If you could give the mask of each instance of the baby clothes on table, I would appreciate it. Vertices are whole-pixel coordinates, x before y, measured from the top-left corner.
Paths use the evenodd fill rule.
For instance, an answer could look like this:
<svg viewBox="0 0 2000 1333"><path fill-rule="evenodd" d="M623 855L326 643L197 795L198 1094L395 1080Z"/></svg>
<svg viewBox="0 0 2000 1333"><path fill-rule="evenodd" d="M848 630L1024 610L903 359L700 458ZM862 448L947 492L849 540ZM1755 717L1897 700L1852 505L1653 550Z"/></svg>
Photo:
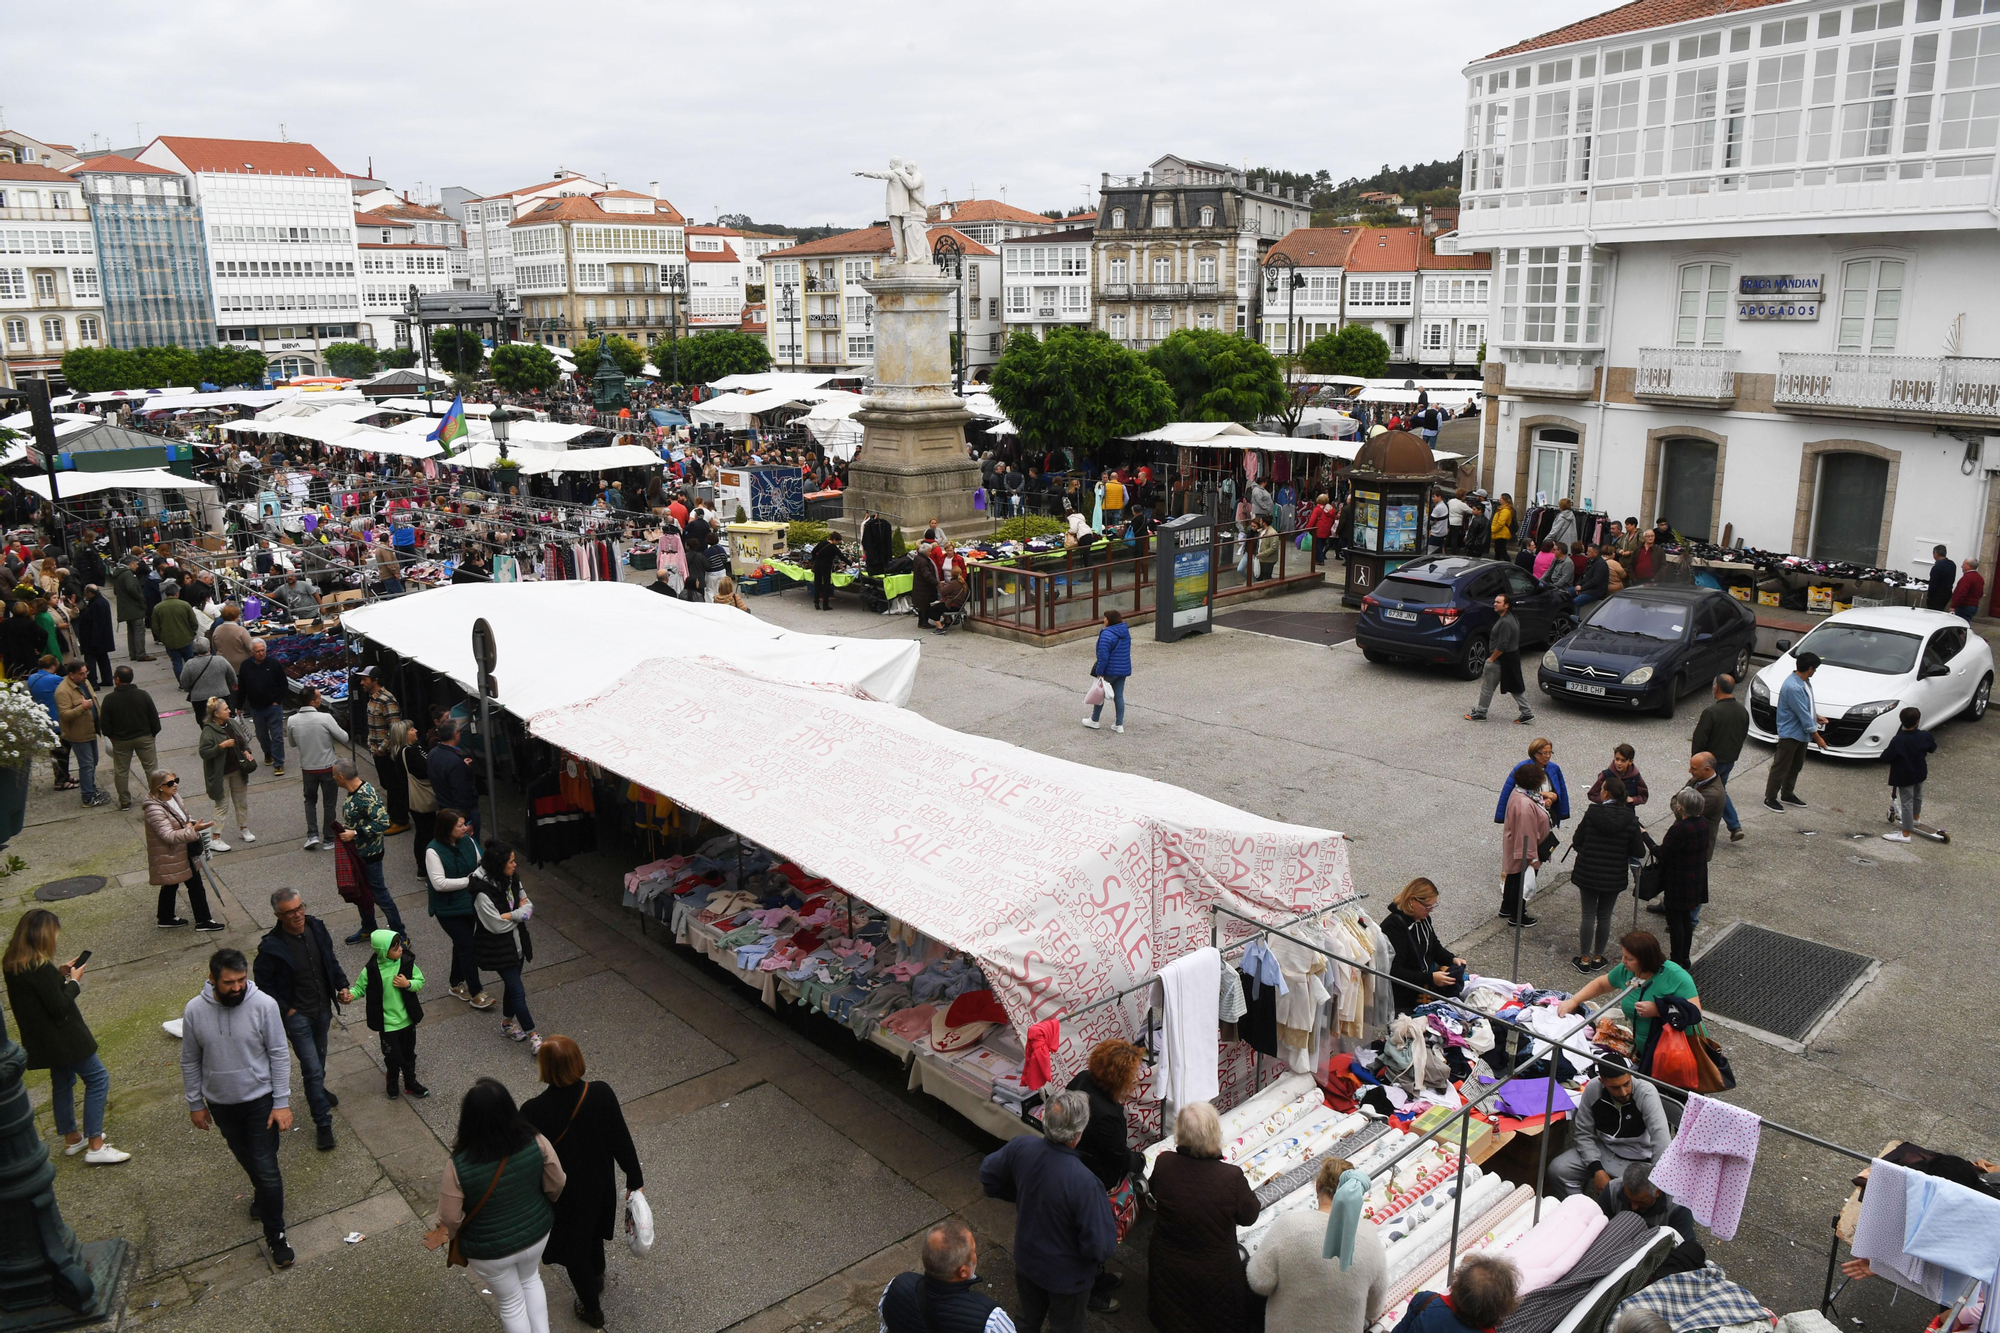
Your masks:
<svg viewBox="0 0 2000 1333"><path fill-rule="evenodd" d="M2000 1326L2000 1305L1992 1298L2000 1279L2000 1201L1950 1180L1918 1172L1905 1174L1905 1252L1969 1281L1987 1284L1987 1304L1980 1326L1983 1333L1994 1333ZM1956 1290L1948 1299L1957 1300Z"/></svg>
<svg viewBox="0 0 2000 1333"><path fill-rule="evenodd" d="M1668 1150L1653 1167L1652 1182L1687 1206L1698 1222L1709 1228L1718 1239L1729 1240L1735 1235L1751 1179L1761 1131L1761 1119L1744 1109L1690 1092L1680 1128Z"/></svg>
<svg viewBox="0 0 2000 1333"><path fill-rule="evenodd" d="M1876 1274L1941 1306L1954 1302L1960 1284L1945 1270L1906 1252L1907 1178L1916 1174L1902 1166L1877 1159L1871 1162L1851 1247L1854 1257L1867 1260Z"/></svg>

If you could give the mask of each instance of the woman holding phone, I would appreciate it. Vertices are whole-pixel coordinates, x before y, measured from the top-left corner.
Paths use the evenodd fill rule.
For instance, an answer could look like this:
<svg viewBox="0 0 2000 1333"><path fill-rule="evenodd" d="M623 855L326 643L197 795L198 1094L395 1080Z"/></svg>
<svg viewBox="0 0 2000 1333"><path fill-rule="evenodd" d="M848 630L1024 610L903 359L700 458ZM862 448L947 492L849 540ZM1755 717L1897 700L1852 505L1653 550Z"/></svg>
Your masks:
<svg viewBox="0 0 2000 1333"><path fill-rule="evenodd" d="M110 1076L97 1052L97 1045L76 1004L88 951L65 963L55 962L61 923L55 913L37 907L21 916L0 965L29 1069L49 1069L51 1077L53 1117L65 1141L64 1155L84 1154L84 1160L91 1165L123 1163L131 1155L107 1144L103 1131ZM80 1079L85 1086L84 1119L80 1130L75 1118L74 1085Z"/></svg>

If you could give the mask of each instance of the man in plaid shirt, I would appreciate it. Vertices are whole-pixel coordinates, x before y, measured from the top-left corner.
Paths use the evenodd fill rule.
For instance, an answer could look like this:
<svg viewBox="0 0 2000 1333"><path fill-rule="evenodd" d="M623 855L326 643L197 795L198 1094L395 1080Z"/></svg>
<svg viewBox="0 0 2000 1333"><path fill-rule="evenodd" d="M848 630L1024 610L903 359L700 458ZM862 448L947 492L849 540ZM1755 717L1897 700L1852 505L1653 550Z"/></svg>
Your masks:
<svg viewBox="0 0 2000 1333"><path fill-rule="evenodd" d="M387 795L389 825L384 831L385 836L392 836L409 829L407 780L400 764L393 763L389 754L389 728L402 717L397 697L383 685L376 667L362 668L359 674L366 701L367 743L375 763L375 769Z"/></svg>
<svg viewBox="0 0 2000 1333"><path fill-rule="evenodd" d="M381 909L391 928L400 934L406 933L399 910L387 888L383 869L384 837L391 827L382 796L374 787L362 781L356 766L343 759L334 765L334 780L347 795L339 813L343 828L338 838L350 846L360 858L374 903ZM373 921L364 920L362 929L346 939L349 944L359 942L372 932Z"/></svg>

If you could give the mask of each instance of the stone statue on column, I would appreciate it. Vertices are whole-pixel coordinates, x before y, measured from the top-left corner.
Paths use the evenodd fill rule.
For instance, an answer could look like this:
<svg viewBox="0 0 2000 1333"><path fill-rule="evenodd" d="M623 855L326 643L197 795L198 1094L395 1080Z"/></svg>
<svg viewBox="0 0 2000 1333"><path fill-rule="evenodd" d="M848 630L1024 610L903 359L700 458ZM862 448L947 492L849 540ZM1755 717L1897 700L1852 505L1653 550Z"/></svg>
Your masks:
<svg viewBox="0 0 2000 1333"><path fill-rule="evenodd" d="M926 181L916 163L892 156L888 171L857 171L856 176L885 180L885 210L890 236L892 260L903 263L928 263Z"/></svg>

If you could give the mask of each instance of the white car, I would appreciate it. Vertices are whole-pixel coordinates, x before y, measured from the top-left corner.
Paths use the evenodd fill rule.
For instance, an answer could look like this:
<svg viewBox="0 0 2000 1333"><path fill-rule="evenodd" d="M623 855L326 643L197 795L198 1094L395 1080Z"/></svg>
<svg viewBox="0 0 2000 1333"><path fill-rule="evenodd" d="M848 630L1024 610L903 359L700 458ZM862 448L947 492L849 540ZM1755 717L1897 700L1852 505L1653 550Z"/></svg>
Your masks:
<svg viewBox="0 0 2000 1333"><path fill-rule="evenodd" d="M1949 613L1900 607L1849 610L1830 617L1793 645L1781 640L1782 656L1754 678L1750 689L1751 737L1773 744L1777 740L1776 703L1783 681L1795 671L1795 655L1812 651L1822 660L1810 683L1829 755L1846 758L1878 758L1900 726L1898 714L1905 706L1916 706L1927 730L1955 716L1977 722L1987 709L1994 678L1994 657L1989 643L1964 620Z"/></svg>

